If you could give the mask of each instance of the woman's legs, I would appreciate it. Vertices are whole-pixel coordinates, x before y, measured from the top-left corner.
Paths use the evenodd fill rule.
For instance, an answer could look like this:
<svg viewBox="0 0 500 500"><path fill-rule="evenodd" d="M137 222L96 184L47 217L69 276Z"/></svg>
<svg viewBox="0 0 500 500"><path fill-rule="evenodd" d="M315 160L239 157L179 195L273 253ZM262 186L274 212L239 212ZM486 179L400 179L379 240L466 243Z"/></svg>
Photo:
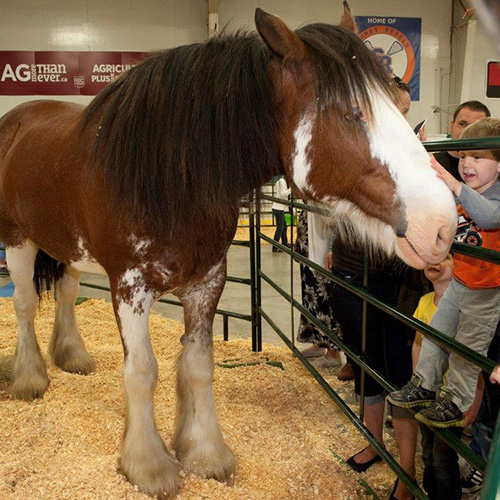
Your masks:
<svg viewBox="0 0 500 500"><path fill-rule="evenodd" d="M383 443L383 422L385 401L383 400L376 403L364 407L364 415L365 425L367 428L382 445ZM379 454L370 446L369 446L355 456L355 462L362 464L368 462Z"/></svg>

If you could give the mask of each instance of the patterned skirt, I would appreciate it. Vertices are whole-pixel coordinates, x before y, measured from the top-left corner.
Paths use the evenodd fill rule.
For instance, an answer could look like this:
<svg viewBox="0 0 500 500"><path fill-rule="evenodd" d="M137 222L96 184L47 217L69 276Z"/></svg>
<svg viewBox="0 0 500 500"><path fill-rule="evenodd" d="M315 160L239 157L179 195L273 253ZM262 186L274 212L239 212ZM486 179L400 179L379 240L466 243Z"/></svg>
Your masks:
<svg viewBox="0 0 500 500"><path fill-rule="evenodd" d="M331 282L326 278L318 274L308 266L300 264L302 298L302 305L314 316L336 335L341 336L341 332L339 324L334 320L330 304L330 294ZM317 346L340 350L337 346L310 321L303 315L301 315L298 331L297 341L304 343L312 343ZM309 254L308 249L308 234L307 215L306 211L302 211L299 217L297 231L297 236L295 249L297 253L307 258Z"/></svg>

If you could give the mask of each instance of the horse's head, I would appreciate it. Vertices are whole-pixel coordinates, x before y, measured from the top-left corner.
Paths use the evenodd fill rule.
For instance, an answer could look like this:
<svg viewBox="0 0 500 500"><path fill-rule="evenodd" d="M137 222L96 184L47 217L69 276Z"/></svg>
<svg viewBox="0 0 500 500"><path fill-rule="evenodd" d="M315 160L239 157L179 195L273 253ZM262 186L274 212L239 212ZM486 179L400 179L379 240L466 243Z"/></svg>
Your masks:
<svg viewBox="0 0 500 500"><path fill-rule="evenodd" d="M446 256L455 233L457 214L451 193L431 168L429 156L396 106L395 92L385 71L375 57L354 32L355 23L346 5L341 25L313 24L292 32L279 18L256 9L256 27L272 54L270 68L275 88L276 102L280 110L279 143L281 159L289 179L305 198L326 204L337 217L349 217L369 240L390 251L395 247L398 255L407 263L417 268L442 261Z"/></svg>

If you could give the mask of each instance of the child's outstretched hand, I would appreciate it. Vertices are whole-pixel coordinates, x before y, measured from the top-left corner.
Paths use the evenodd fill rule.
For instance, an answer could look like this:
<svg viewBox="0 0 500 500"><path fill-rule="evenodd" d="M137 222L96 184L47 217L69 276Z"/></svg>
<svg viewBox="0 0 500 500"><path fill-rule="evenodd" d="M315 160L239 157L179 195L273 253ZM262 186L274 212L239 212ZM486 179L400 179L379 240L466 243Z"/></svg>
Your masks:
<svg viewBox="0 0 500 500"><path fill-rule="evenodd" d="M431 165L433 169L437 172L437 177L443 180L454 194L456 197L460 196L462 189L463 184L456 179L437 161L433 155L431 155Z"/></svg>

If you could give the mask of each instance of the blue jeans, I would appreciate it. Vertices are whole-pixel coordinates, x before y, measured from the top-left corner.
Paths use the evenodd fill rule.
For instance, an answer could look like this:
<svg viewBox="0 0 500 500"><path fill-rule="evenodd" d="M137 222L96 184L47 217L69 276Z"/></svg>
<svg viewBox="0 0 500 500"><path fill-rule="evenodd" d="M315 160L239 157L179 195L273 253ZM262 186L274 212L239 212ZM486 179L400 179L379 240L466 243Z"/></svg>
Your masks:
<svg viewBox="0 0 500 500"><path fill-rule="evenodd" d="M285 219L285 215L284 210L279 210L273 209L272 211L274 215L276 222L277 227L274 235L274 239L276 242L280 242L280 238L283 245L288 245L287 234L287 227Z"/></svg>
<svg viewBox="0 0 500 500"><path fill-rule="evenodd" d="M450 447L431 430L426 426L421 423L420 428L422 439L422 458L424 465L423 486L430 500L460 500L462 496L460 471L458 461L459 458L457 452ZM460 438L464 428L450 428L448 430Z"/></svg>

